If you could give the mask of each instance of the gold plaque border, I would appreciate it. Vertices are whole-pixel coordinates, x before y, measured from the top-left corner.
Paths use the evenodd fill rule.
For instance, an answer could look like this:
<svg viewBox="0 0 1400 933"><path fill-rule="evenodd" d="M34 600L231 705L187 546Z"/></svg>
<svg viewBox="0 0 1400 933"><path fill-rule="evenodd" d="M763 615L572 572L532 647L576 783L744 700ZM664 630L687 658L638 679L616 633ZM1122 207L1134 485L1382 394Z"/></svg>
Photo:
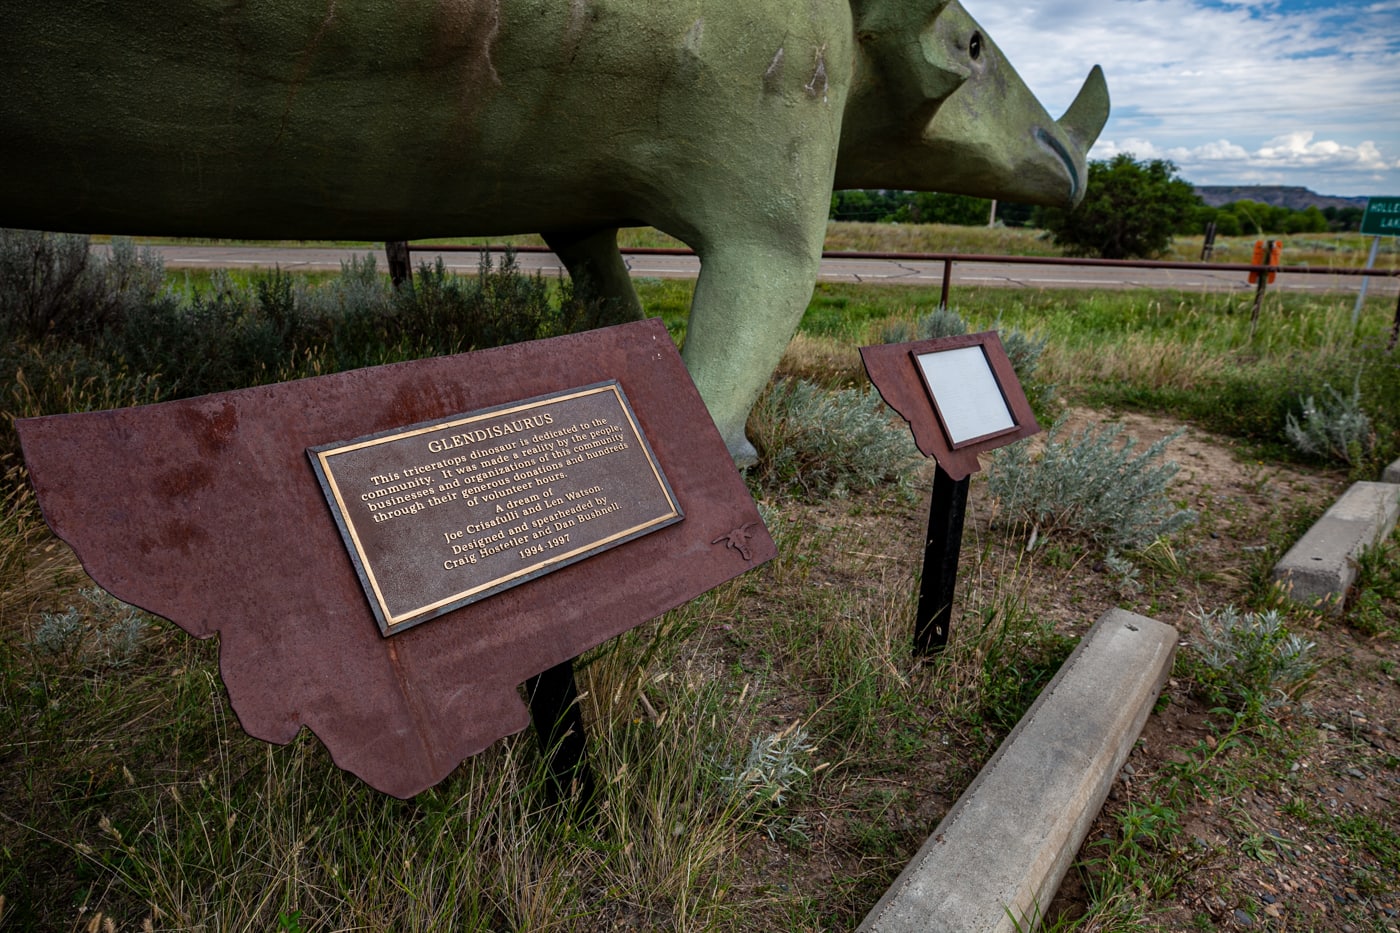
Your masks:
<svg viewBox="0 0 1400 933"><path fill-rule="evenodd" d="M308 448L312 461L384 635L390 635L577 561L684 519L684 514L618 381L612 381L563 391L339 443ZM332 466L332 458L369 448L458 427L526 412L547 405L608 393L612 394L645 455L652 476L671 509L633 526L564 553L555 555L428 604L395 614L390 610L369 556L352 519Z"/></svg>

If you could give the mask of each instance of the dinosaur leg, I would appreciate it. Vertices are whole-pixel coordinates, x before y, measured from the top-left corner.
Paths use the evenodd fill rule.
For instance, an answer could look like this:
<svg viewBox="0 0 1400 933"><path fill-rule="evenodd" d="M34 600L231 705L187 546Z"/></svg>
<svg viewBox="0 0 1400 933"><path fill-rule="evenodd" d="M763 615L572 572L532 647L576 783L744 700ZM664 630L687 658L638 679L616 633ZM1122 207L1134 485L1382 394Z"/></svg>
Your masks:
<svg viewBox="0 0 1400 933"><path fill-rule="evenodd" d="M717 239L701 252L701 266L682 356L736 464L747 467L758 457L744 431L748 413L774 372L809 302L820 264L822 226L817 224L814 236L793 236L781 242L731 236Z"/></svg>
<svg viewBox="0 0 1400 933"><path fill-rule="evenodd" d="M545 241L565 265L573 281L577 296L586 302L600 301L602 305L597 321L598 327L642 319L644 314L629 273L617 247L617 228L608 228L580 235L553 233L544 235Z"/></svg>

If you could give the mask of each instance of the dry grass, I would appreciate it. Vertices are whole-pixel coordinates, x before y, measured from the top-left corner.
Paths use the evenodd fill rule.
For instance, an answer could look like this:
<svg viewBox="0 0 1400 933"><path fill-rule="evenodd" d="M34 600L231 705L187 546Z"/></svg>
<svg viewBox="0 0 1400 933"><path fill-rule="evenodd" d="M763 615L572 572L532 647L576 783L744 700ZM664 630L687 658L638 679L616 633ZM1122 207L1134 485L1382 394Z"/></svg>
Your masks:
<svg viewBox="0 0 1400 933"><path fill-rule="evenodd" d="M120 929L371 930L851 929L884 891L1084 630L1108 606L1123 605L1188 629L1194 611L1257 599L1261 567L1294 529L1301 508L1315 516L1344 480L1338 474L1266 463L1243 466L1225 442L1191 432L1185 458L1190 479L1173 493L1202 514L1202 527L1136 555L1139 590L1128 591L1084 540L1060 535L1027 551L1025 529L1004 528L981 480L974 481L951 644L935 666L916 662L909 646L927 505L887 488L807 504L773 496L760 503L780 548L775 561L584 658L579 670L593 766L602 786L598 819L591 825L542 807L540 760L531 734L502 741L411 802L386 799L337 769L312 735L274 749L244 735L232 717L217 674L217 649L158 622L135 663L108 671L37 652L32 639L41 612L71 605L81 579L65 548L40 529L26 492L6 500L0 550L0 922L27 930L85 930L98 914ZM1226 922L1217 900L1253 886L1264 862L1247 857L1240 816L1246 786L1259 826L1301 799L1314 822L1288 831L1317 852L1288 863L1287 872L1346 877L1395 865L1374 853L1391 835L1353 843L1326 804L1352 767L1383 783L1398 776L1393 750L1396 654L1392 642L1357 640L1343 624L1329 623L1312 634L1336 659L1317 680L1319 717L1360 709L1389 733L1340 732L1330 755L1275 774L1259 764L1330 719L1252 725L1262 752L1238 760L1208 744L1231 727L1195 697L1192 669L1183 663L1135 761L1138 778L1090 837L1114 838L1127 805L1158 791L1151 779L1199 756L1198 789L1170 802L1189 820L1226 840L1211 860L1147 859L1121 890L1069 893L1070 910L1090 908L1085 928L1132 929L1124 915L1152 916L1155 929L1188 930ZM1052 339L1043 361L1047 379L1077 388L1099 380L1188 388L1223 365L1248 375L1250 362L1274 352L1325 355L1337 308L1283 306L1249 345L1228 309L1137 298L998 294L968 317L1040 325ZM795 340L783 369L832 386L860 376L852 340L829 335ZM760 740L795 736L801 728L815 748L794 758L800 777L758 776L763 793L734 794L734 769ZM909 315L914 299L894 289L868 299L824 289L826 322L859 311L869 323ZM1338 929L1355 918L1286 902L1289 929ZM104 385L83 385L76 402L107 397ZM1176 427L1125 414L1132 430ZM1373 879L1376 900L1400 896ZM1156 330L1184 322L1174 341Z"/></svg>
<svg viewBox="0 0 1400 933"><path fill-rule="evenodd" d="M799 333L791 341L785 351L778 369L780 375L803 379L830 388L845 388L864 382L864 372L858 348L848 341Z"/></svg>

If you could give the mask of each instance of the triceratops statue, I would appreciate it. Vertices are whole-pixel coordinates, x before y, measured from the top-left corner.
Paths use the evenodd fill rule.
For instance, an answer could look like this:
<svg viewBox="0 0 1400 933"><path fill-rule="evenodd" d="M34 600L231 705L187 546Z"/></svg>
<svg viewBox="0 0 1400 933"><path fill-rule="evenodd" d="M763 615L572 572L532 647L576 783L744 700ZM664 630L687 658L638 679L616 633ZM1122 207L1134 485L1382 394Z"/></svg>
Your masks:
<svg viewBox="0 0 1400 933"><path fill-rule="evenodd" d="M584 288L608 300L618 320L642 313L616 245L618 227L650 224L693 246L702 261L683 357L732 454L746 457L746 415L775 368L814 289L832 188L922 189L1070 206L1082 195L1085 155L1108 116L1108 90L1097 66L1062 120L1052 120L957 0L186 0L177 4L140 0L0 0L0 226L67 231L264 238L402 239L540 232Z"/></svg>

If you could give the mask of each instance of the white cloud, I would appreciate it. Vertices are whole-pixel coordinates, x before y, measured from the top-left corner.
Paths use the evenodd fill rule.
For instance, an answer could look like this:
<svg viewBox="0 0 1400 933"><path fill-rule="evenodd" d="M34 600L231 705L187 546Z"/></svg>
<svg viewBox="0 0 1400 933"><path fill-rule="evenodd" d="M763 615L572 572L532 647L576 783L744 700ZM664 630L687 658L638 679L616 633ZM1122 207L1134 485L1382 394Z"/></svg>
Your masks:
<svg viewBox="0 0 1400 933"><path fill-rule="evenodd" d="M1327 189L1325 181L1350 175L1374 181L1383 181L1389 172L1400 175L1400 158L1386 156L1374 142L1368 140L1356 145L1346 145L1333 140L1317 140L1313 131L1296 131L1270 139L1252 151L1227 139L1220 139L1193 146L1162 147L1147 139L1101 140L1091 153L1093 158L1106 159L1126 152L1139 160L1166 159L1174 163L1183 177L1200 184L1224 183L1307 184L1306 179Z"/></svg>
<svg viewBox="0 0 1400 933"><path fill-rule="evenodd" d="M1366 171L1384 171L1400 167L1400 159L1387 159L1373 141L1367 140L1356 146L1346 146L1331 140L1314 141L1314 132L1296 131L1270 140L1256 152L1256 157L1262 161L1289 165L1325 167L1353 167Z"/></svg>
<svg viewBox="0 0 1400 933"><path fill-rule="evenodd" d="M1358 194L1400 189L1400 0L1378 0L1362 7L1340 0L1299 10L1275 0L1032 0L1001 7L993 0L962 0L1053 114L1067 106L1091 64L1103 64L1113 102L1112 114L1094 158L1125 150L1146 158L1171 158L1188 178L1202 184L1238 182L1240 176L1263 177L1262 183L1302 184L1327 193Z"/></svg>

